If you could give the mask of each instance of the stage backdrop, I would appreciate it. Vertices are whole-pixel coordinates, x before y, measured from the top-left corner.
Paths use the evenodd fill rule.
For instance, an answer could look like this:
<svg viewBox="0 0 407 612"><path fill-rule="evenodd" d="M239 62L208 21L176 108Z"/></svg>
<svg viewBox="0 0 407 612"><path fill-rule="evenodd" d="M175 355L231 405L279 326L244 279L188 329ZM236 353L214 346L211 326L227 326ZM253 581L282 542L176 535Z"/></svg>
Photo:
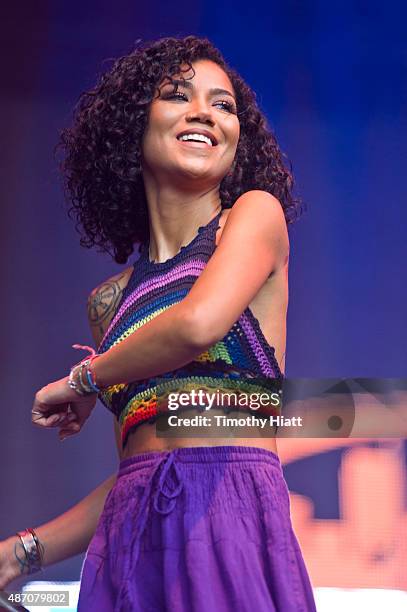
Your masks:
<svg viewBox="0 0 407 612"><path fill-rule="evenodd" d="M71 110L80 92L92 85L105 59L127 53L135 40L193 33L209 37L258 93L258 99L292 164L299 192L309 212L291 230L290 298L286 374L290 377L404 377L406 370L406 199L406 76L405 6L397 2L300 2L292 0L283 3L194 1L173 3L124 1L59 3L42 1L8 6L1 23L2 57L2 197L1 252L3 295L2 304L2 365L3 413L0 437L0 538L51 519L75 503L117 468L111 418L100 404L81 435L61 444L54 433L35 430L30 423L30 410L36 389L65 375L78 356L70 345L92 343L86 320L86 297L95 286L121 269L104 255L82 249L72 223L67 218L52 152L60 129L69 123ZM313 441L304 446L293 440L280 444L292 501L293 520L315 586L369 586L407 590L406 515L406 444L396 440L350 440ZM42 579L78 580L82 556L45 570Z"/></svg>

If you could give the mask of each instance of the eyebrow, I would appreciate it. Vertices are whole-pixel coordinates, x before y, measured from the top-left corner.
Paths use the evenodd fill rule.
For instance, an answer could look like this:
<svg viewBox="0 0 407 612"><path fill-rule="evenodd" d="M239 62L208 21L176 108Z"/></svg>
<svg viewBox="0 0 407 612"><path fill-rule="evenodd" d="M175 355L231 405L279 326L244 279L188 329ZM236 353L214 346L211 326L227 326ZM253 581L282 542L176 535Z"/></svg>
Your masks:
<svg viewBox="0 0 407 612"><path fill-rule="evenodd" d="M164 86L173 84L177 86L181 86L191 90L194 89L194 86L190 81L186 80L185 81L176 79L172 79L172 81L170 82L165 83ZM208 91L210 95L227 95L235 99L235 97L232 93L227 90L220 88L212 88Z"/></svg>

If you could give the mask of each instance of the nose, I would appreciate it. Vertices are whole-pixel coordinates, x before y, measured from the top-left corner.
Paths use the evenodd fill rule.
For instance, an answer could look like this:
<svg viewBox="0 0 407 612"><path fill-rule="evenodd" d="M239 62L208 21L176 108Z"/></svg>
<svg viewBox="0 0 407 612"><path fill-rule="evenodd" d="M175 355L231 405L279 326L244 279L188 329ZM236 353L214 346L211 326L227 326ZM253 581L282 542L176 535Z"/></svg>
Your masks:
<svg viewBox="0 0 407 612"><path fill-rule="evenodd" d="M211 111L202 105L202 106L192 109L187 113L186 118L186 122L190 123L194 121L208 125L212 127L216 124L212 116Z"/></svg>

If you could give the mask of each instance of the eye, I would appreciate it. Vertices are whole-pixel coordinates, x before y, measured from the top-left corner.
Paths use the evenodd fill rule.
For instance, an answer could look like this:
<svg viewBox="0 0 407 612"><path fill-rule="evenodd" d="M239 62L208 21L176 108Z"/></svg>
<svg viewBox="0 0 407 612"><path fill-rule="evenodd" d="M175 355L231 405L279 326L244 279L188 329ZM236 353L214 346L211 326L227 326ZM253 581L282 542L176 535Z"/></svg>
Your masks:
<svg viewBox="0 0 407 612"><path fill-rule="evenodd" d="M164 93L161 97L162 99L169 100L174 99L187 100L187 97L184 93L177 91L174 92Z"/></svg>
<svg viewBox="0 0 407 612"><path fill-rule="evenodd" d="M215 101L215 105L222 105L222 110L226 110L228 112L235 114L237 114L237 111L234 104L232 102L225 100L220 100L216 102Z"/></svg>
<svg viewBox="0 0 407 612"><path fill-rule="evenodd" d="M185 93L178 91L172 91L167 93L163 93L160 97L165 100L175 100L188 101L188 97ZM237 114L237 110L234 104L227 100L220 100L216 102L215 101L214 106L220 105L221 109L225 111L233 114Z"/></svg>

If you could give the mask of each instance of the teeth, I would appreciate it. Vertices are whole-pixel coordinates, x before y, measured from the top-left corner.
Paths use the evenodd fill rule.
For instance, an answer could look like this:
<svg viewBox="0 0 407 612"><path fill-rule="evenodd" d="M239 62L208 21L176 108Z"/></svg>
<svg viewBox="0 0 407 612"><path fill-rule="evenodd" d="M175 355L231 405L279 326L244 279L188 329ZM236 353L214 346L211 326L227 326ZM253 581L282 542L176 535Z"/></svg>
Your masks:
<svg viewBox="0 0 407 612"><path fill-rule="evenodd" d="M186 134L179 137L179 140L186 141L191 140L204 142L211 146L212 146L212 142L211 141L208 137L201 134L198 134L193 133L189 134Z"/></svg>

